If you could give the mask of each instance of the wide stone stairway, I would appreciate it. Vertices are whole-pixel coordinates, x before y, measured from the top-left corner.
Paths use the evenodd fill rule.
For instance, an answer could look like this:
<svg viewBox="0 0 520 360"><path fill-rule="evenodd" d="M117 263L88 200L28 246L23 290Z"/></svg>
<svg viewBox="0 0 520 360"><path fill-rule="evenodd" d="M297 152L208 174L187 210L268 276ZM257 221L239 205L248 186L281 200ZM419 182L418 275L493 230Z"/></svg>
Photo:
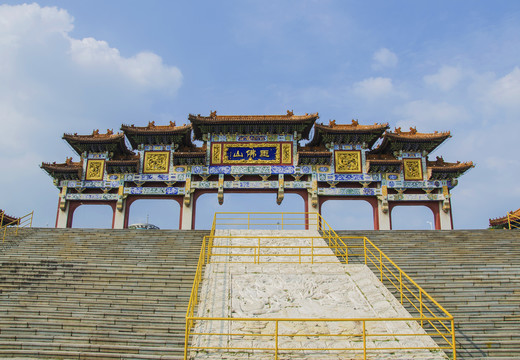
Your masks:
<svg viewBox="0 0 520 360"><path fill-rule="evenodd" d="M477 358L520 358L520 232L504 230L457 230L447 231L338 231L339 236L367 236L387 255L455 317L456 339L458 346L457 358L464 359Z"/></svg>
<svg viewBox="0 0 520 360"><path fill-rule="evenodd" d="M202 238L209 231L151 230L29 229L17 236L10 236L4 245L0 245L0 358L42 359L180 359L183 355L186 310L199 254Z"/></svg>
<svg viewBox="0 0 520 360"><path fill-rule="evenodd" d="M210 231L151 230L30 229L17 236L10 236L0 248L0 358L41 359L181 359L183 354L185 314L202 239ZM366 235L455 317L459 359L482 358L520 358L520 231L457 230L453 231L339 231L340 236Z"/></svg>

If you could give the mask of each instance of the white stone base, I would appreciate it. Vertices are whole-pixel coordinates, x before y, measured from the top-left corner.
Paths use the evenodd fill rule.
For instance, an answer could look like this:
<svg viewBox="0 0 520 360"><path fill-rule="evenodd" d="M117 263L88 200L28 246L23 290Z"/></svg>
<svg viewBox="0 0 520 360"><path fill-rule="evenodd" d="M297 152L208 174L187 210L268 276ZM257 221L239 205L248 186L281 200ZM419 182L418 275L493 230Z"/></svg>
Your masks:
<svg viewBox="0 0 520 360"><path fill-rule="evenodd" d="M393 318L410 318L411 316L387 289L365 265L346 265L341 263L328 248L317 251L329 255L318 260L333 262L328 264L298 264L298 258L261 257L267 263L249 264L209 263L206 268L202 288L199 294L198 316L203 317L320 319ZM299 349L324 348L329 350L280 350L278 359L346 359L363 358L363 339L354 334L362 334L362 321L278 322L279 334L290 335L306 334L299 337L278 336L278 347ZM274 334L275 326L274 321L232 321L201 320L196 322L194 333L212 333L237 334L230 336L193 336L191 346L275 348L275 339L271 336L246 336L241 334ZM400 336L391 334L426 334L416 321L375 321L366 323L367 334L385 334L385 337L367 337L367 348L394 347L438 347L429 336ZM190 352L190 359L274 359L274 351L207 350ZM445 353L438 350L384 350L368 352L367 359L446 359ZM268 240L271 245L285 243L310 244L310 240L298 239L298 236L320 236L316 231L218 230L217 235L272 235L295 236L292 240ZM232 245L258 242L247 239L233 240ZM231 244L229 239L216 240L214 244ZM285 260L296 262L289 264L276 264L272 262ZM228 251L231 260L240 258L231 254L238 250ZM321 246L325 245L325 240L314 240L314 247L321 241ZM357 351L334 350L344 348L362 349ZM223 261L223 257L214 257L212 261ZM286 253L294 253L294 250L282 249ZM336 336L316 336L317 334L340 335Z"/></svg>

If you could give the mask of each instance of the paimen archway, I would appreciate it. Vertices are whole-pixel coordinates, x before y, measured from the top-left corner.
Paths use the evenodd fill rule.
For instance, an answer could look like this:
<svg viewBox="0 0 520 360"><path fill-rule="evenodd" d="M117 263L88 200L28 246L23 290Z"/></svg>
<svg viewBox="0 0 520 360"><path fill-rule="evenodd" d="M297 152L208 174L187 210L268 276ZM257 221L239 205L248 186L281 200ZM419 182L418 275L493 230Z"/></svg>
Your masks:
<svg viewBox="0 0 520 360"><path fill-rule="evenodd" d="M207 116L189 114L189 124L178 126L173 122L167 125L157 125L152 121L146 126L122 125L120 134L109 129L105 135L95 129L91 135L64 134L64 138L80 157L78 162L68 157L64 163L43 163L42 167L53 179L60 192L56 227L70 227L76 203L103 203L114 208L112 224L114 228L127 228L130 204L138 198L173 199L180 204L179 225L181 229L195 229L197 200L202 193L215 193L220 204L227 194L238 192L260 193L273 192L277 203L282 203L287 193L298 193L304 200L306 212L319 213L323 203L328 200L363 200L372 205L373 229L391 229L391 212L393 207L404 205L426 205L435 213L435 229L452 229L451 212L451 189L458 184L457 178L474 166L471 162L448 163L441 157L431 160L428 155L452 135L448 132L420 133L414 128L403 132L400 127L391 132L388 124L360 125L356 119L349 124L338 124L332 119L328 125L316 123L319 117L317 113L296 116L291 110L283 115L217 115L215 110Z"/></svg>

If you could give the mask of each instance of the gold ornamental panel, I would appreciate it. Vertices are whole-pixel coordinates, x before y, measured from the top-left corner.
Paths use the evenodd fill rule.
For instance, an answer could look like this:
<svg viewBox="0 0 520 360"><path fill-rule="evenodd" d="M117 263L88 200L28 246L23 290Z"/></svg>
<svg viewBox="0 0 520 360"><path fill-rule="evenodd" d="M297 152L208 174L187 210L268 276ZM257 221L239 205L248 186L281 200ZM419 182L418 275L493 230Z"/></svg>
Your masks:
<svg viewBox="0 0 520 360"><path fill-rule="evenodd" d="M88 160L86 173L85 180L103 180L103 176L104 170L105 160L96 160L90 159L92 160Z"/></svg>
<svg viewBox="0 0 520 360"><path fill-rule="evenodd" d="M220 143L212 143L211 152L211 163L214 164L221 164L222 162L222 144Z"/></svg>
<svg viewBox="0 0 520 360"><path fill-rule="evenodd" d="M286 164L291 165L292 163L292 143L282 143L282 164Z"/></svg>
<svg viewBox="0 0 520 360"><path fill-rule="evenodd" d="M144 154L144 164L143 173L151 173L149 174L158 173L168 173L169 169L169 165L170 153L169 151L146 151Z"/></svg>
<svg viewBox="0 0 520 360"><path fill-rule="evenodd" d="M361 152L357 150L343 150L339 151L335 151L335 173L361 173L362 171L361 156Z"/></svg>
<svg viewBox="0 0 520 360"><path fill-rule="evenodd" d="M423 174L422 163L421 159L405 159L403 160L404 168L404 179L408 181L415 181L419 180L422 181L423 179Z"/></svg>

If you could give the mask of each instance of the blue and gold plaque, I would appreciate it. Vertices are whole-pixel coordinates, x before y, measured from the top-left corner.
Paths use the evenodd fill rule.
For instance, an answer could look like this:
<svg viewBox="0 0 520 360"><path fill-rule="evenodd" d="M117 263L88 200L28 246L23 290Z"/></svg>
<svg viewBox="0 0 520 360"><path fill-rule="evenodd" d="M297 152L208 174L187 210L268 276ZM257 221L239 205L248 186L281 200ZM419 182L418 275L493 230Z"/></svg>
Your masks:
<svg viewBox="0 0 520 360"><path fill-rule="evenodd" d="M212 143L211 164L214 165L292 165L292 143L264 142L253 143L226 142L222 143Z"/></svg>

